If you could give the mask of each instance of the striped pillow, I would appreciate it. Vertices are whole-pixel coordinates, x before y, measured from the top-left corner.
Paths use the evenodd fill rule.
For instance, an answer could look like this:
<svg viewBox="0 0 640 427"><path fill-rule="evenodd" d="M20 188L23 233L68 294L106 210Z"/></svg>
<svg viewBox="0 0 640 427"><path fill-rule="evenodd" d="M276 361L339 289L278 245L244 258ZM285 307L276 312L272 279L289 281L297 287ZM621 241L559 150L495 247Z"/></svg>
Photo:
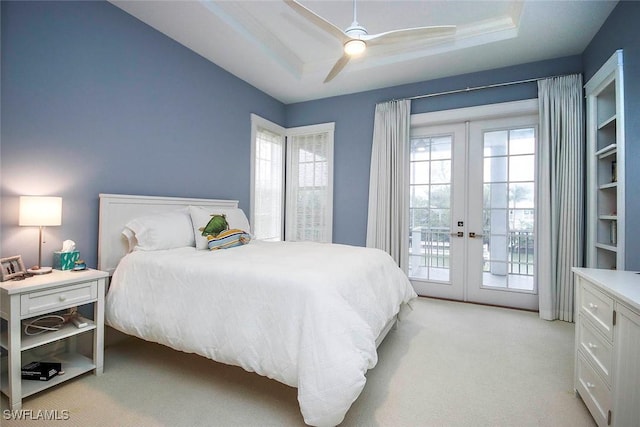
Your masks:
<svg viewBox="0 0 640 427"><path fill-rule="evenodd" d="M207 243L210 250L226 249L246 244L251 240L251 236L243 230L237 229L231 229L220 232L216 237L209 236L207 237L208 241Z"/></svg>

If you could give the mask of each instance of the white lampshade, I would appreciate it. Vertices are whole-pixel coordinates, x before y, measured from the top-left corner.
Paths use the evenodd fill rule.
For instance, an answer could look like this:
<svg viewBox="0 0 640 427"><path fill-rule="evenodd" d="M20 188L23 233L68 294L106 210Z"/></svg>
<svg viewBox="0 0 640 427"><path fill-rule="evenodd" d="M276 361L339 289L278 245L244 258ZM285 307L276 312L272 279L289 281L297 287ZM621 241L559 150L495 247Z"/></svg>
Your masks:
<svg viewBox="0 0 640 427"><path fill-rule="evenodd" d="M38 196L20 196L19 211L19 226L61 226L62 204L62 197Z"/></svg>

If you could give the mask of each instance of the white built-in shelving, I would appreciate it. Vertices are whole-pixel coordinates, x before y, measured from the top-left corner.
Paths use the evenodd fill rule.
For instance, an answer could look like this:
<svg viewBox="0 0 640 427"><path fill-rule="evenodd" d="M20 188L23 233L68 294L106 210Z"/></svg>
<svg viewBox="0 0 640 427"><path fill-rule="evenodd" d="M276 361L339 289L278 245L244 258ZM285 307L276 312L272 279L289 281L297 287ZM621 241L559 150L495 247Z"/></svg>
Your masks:
<svg viewBox="0 0 640 427"><path fill-rule="evenodd" d="M617 269L624 269L624 157L624 128L623 55L622 50L617 50L585 86L587 106L587 266L596 268Z"/></svg>

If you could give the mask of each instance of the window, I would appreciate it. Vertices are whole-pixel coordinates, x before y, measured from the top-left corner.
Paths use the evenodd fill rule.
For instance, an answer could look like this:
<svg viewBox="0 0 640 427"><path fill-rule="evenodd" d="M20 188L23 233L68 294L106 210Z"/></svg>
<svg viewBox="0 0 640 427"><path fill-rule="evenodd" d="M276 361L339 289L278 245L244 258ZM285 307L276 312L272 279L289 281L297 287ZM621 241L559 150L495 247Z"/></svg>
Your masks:
<svg viewBox="0 0 640 427"><path fill-rule="evenodd" d="M305 240L324 242L332 242L332 170L333 148L332 139L333 131L323 131L324 124L317 127L309 127L297 128L287 137L288 169L286 184L287 201L286 208L286 240L300 241Z"/></svg>
<svg viewBox="0 0 640 427"><path fill-rule="evenodd" d="M256 238L262 240L277 241L282 240L282 229L284 218L283 214L284 200L283 196L284 184L284 155L285 144L284 129L264 120L252 120L252 162L251 221L253 233Z"/></svg>
<svg viewBox="0 0 640 427"><path fill-rule="evenodd" d="M252 229L256 239L275 241L283 240L294 241L307 240L325 242L332 242L333 180L333 140L334 124L332 123L286 129L252 114L252 168L251 215Z"/></svg>

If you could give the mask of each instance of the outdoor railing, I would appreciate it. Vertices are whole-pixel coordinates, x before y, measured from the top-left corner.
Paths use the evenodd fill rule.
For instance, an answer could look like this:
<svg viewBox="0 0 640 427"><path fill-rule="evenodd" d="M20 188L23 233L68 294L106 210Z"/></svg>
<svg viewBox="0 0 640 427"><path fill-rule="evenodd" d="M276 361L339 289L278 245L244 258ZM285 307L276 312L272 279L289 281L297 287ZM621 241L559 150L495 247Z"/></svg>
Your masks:
<svg viewBox="0 0 640 427"><path fill-rule="evenodd" d="M423 257L425 262L420 265L427 267L449 268L449 237L450 229L446 227L433 227L427 228L423 227L419 227L413 229L410 235L410 255Z"/></svg>
<svg viewBox="0 0 640 427"><path fill-rule="evenodd" d="M534 258L534 237L532 231L517 230L509 231L509 270L510 274L526 275L533 276Z"/></svg>
<svg viewBox="0 0 640 427"><path fill-rule="evenodd" d="M410 237L410 249L409 253L412 258L423 258L419 265L427 267L449 268L450 229L443 227L418 227L411 230ZM534 262L534 237L532 231L522 230L513 230L508 233L507 260L493 260L500 262L507 262L509 267L509 274L533 276ZM487 249L490 237L486 235L483 242L485 263L489 261L490 255Z"/></svg>

